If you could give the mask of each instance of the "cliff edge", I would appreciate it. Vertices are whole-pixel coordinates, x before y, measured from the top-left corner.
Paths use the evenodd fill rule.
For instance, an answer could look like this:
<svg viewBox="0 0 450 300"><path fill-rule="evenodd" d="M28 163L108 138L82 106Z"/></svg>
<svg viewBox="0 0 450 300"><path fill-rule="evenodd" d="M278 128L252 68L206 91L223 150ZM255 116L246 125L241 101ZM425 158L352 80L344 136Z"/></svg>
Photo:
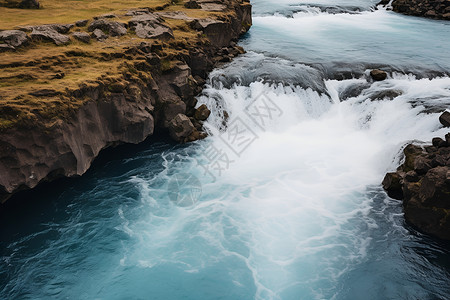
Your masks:
<svg viewBox="0 0 450 300"><path fill-rule="evenodd" d="M202 123L210 114L205 106L196 107L196 96L201 90L208 73L218 64L223 63L244 52L235 42L251 25L251 6L246 0L151 1L95 2L99 7L78 7L79 1L65 1L41 0L41 8L20 12L16 9L0 7L0 13L3 17L0 26L0 64L0 201L4 202L16 192L34 187L44 181L50 181L63 176L78 176L84 174L102 149L124 143L139 143L156 132L169 135L178 142L187 142L203 138ZM98 15L106 7L109 12ZM84 19L73 19L80 16L91 17ZM71 22L58 23L63 18Z"/></svg>

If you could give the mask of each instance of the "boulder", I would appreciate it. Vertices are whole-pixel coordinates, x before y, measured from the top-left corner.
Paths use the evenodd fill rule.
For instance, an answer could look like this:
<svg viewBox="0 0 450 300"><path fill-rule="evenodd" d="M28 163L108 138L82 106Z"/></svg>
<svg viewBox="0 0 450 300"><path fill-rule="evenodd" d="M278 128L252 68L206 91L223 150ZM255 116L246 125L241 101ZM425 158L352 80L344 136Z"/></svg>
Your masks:
<svg viewBox="0 0 450 300"><path fill-rule="evenodd" d="M99 29L107 33L112 36L122 36L127 34L127 30L124 24L114 21L110 21L102 19L99 19L94 21L88 26L88 30L91 32L96 31L94 30Z"/></svg>
<svg viewBox="0 0 450 300"><path fill-rule="evenodd" d="M99 29L95 29L92 33L91 36L97 40L99 41L103 41L107 39L108 37L103 31Z"/></svg>
<svg viewBox="0 0 450 300"><path fill-rule="evenodd" d="M195 127L187 116L183 114L177 114L176 117L171 120L169 124L169 133L172 138L176 141L181 143L186 141L186 138L190 136L191 134L195 129Z"/></svg>
<svg viewBox="0 0 450 300"><path fill-rule="evenodd" d="M400 200L403 199L403 193L402 188L401 179L400 175L394 172L392 172L386 174L382 182L382 184L383 188L387 191L388 195L392 198Z"/></svg>
<svg viewBox="0 0 450 300"><path fill-rule="evenodd" d="M75 25L78 27L83 27L87 25L88 21L87 19L83 19L85 20L80 20L75 22Z"/></svg>
<svg viewBox="0 0 450 300"><path fill-rule="evenodd" d="M54 29L50 27L44 27L44 26L40 28L34 28L30 35L33 40L45 40L50 41L56 44L57 45L62 45L67 44L70 42L70 38L67 36L58 32Z"/></svg>
<svg viewBox="0 0 450 300"><path fill-rule="evenodd" d="M183 5L187 8L190 9L200 9L201 7L198 3L198 2L194 0L191 0L187 2Z"/></svg>
<svg viewBox="0 0 450 300"><path fill-rule="evenodd" d="M26 33L22 31L18 30L6 30L0 32L0 41L2 41L7 44L16 48L16 47L20 47L25 45L28 43L29 39Z"/></svg>
<svg viewBox="0 0 450 300"><path fill-rule="evenodd" d="M387 77L387 73L384 71L377 69L375 69L370 72L370 74L371 78L376 81L382 81L386 79Z"/></svg>
<svg viewBox="0 0 450 300"><path fill-rule="evenodd" d="M71 35L76 39L84 43L89 43L91 38L89 34L84 32L75 32Z"/></svg>
<svg viewBox="0 0 450 300"><path fill-rule="evenodd" d="M134 16L129 22L129 27L133 29L138 37L147 39L151 39L168 40L174 38L173 33L171 28L164 24L163 25L164 20L160 17L156 15L151 13Z"/></svg>
<svg viewBox="0 0 450 300"><path fill-rule="evenodd" d="M202 104L196 109L194 114L194 118L200 121L204 121L210 116L211 112L205 104Z"/></svg>
<svg viewBox="0 0 450 300"><path fill-rule="evenodd" d="M445 127L450 127L450 112L446 111L442 113L439 118L440 123Z"/></svg>

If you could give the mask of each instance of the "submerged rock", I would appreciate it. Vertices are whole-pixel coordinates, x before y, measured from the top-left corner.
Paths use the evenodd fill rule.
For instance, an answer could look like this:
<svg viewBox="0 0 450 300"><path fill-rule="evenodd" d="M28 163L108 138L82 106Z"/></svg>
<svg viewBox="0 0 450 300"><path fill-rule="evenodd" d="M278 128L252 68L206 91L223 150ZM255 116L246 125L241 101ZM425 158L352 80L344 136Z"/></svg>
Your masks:
<svg viewBox="0 0 450 300"><path fill-rule="evenodd" d="M370 73L371 78L376 81L382 81L386 79L387 77L387 73L384 71L377 69L373 70Z"/></svg>

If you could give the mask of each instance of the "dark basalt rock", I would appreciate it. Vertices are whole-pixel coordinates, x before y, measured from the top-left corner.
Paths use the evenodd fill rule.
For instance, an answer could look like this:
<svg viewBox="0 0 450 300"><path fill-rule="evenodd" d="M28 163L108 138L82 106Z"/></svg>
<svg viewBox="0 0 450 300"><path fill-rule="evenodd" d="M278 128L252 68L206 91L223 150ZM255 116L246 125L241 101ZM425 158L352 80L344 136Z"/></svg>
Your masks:
<svg viewBox="0 0 450 300"><path fill-rule="evenodd" d="M442 239L450 240L450 219L449 215L450 209L450 145L445 141L450 137L450 133L446 135L446 139L438 138L433 138L433 146L428 146L423 149L420 147L410 144L404 149L405 161L395 172L386 174L384 179L382 185L390 197L403 200L403 204L406 221L418 229L423 232Z"/></svg>
<svg viewBox="0 0 450 300"><path fill-rule="evenodd" d="M210 116L211 112L205 104L202 104L196 109L194 114L194 118L200 121L204 121Z"/></svg>
<svg viewBox="0 0 450 300"><path fill-rule="evenodd" d="M187 116L183 114L178 114L170 121L169 126L169 132L171 137L176 141L181 143L185 142L187 137L190 136L195 129L195 127Z"/></svg>
<svg viewBox="0 0 450 300"><path fill-rule="evenodd" d="M376 81L382 81L386 79L387 78L387 74L386 72L381 70L375 69L376 70L372 70L370 73L371 78Z"/></svg>

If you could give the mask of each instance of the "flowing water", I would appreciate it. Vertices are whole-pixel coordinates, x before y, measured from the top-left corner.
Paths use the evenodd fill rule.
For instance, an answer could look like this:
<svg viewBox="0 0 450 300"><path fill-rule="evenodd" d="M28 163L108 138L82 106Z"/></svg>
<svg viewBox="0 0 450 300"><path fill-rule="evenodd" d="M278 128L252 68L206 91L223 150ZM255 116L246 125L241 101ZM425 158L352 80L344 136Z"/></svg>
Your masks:
<svg viewBox="0 0 450 300"><path fill-rule="evenodd" d="M26 196L1 214L0 299L408 299L448 299L450 294L450 248L448 244L433 240L417 232L405 223L400 202L388 198L380 186L383 175L401 162L401 150L409 142L425 143L445 134L438 121L439 112L450 107L450 79L446 73L450 68L450 22L408 17L383 10L373 10L375 2L367 0L319 1L283 0L254 0L254 26L241 42L249 52L213 73L199 100L211 108L212 114L205 125L211 135L205 140L182 146L160 141L150 141L139 146L109 150L83 178L46 186ZM368 72L374 66L396 71L383 82L368 82Z"/></svg>

